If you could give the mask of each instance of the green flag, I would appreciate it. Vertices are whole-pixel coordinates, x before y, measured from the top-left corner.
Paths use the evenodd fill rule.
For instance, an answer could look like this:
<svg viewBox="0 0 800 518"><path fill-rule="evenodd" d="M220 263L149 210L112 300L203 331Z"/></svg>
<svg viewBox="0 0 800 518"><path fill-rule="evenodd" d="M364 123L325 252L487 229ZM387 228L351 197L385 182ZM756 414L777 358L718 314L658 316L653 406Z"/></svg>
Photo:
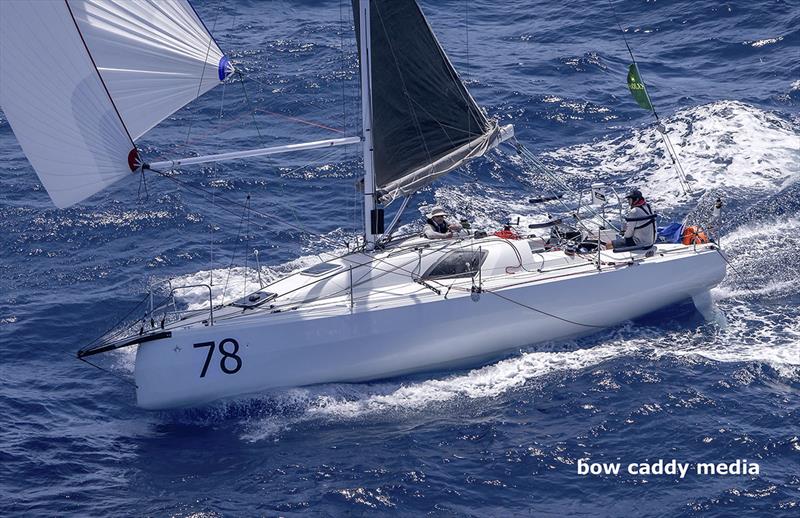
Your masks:
<svg viewBox="0 0 800 518"><path fill-rule="evenodd" d="M646 91L645 86L640 76L637 65L634 63L629 66L629 70L627 78L628 86L632 94L638 105L647 110L653 110L649 97Z"/></svg>

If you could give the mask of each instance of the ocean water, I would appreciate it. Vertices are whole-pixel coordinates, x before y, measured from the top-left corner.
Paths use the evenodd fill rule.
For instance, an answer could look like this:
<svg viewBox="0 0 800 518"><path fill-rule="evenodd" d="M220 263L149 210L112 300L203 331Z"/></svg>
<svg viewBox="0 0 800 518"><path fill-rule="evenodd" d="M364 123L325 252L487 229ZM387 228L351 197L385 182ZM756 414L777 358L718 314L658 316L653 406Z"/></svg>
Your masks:
<svg viewBox="0 0 800 518"><path fill-rule="evenodd" d="M519 139L575 189L597 182L642 188L666 223L691 211L700 193L717 189L725 198L722 244L732 262L726 280L711 293L729 325L706 323L691 304L682 304L579 340L521 349L496 362L471 369L359 384L338 384L281 390L191 410L152 412L137 409L132 385L133 350L107 354L100 371L74 359L75 351L95 338L142 298L149 284L175 277L181 282L215 280L217 301L239 295L256 281L255 249L264 280L319 260L324 253L343 248L358 232L360 217L354 184L360 174L357 149L343 149L180 170L172 180L158 176L125 182L66 211L53 208L0 112L0 504L4 516L292 516L296 515L517 516L796 516L800 514L800 272L795 254L800 246L800 9L797 1L614 1L650 92L697 194L683 195L650 117L632 101L625 86L627 51L608 3L425 0L421 2L432 26L477 101L502 122L514 124ZM149 160L357 134L359 121L358 73L349 3L326 1L197 0L196 9L246 78L217 88L168 119L139 143ZM491 230L508 218L533 214L526 200L547 187L508 150L500 150L420 192L402 221L407 229L417 228L423 208L435 202ZM757 475L633 475L624 466L660 460L690 463L747 461L760 467ZM620 475L579 475L578 460L622 463ZM259 213L242 232L242 207L247 195ZM202 293L187 293L187 304L202 305Z"/></svg>

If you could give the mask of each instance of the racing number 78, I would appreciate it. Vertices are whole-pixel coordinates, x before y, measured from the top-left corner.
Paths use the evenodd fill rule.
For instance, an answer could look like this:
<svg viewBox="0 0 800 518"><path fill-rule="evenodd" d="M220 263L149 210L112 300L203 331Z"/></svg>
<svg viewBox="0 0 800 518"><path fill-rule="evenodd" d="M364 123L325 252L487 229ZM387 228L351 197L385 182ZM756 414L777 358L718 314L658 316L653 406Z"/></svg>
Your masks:
<svg viewBox="0 0 800 518"><path fill-rule="evenodd" d="M202 378L206 376L210 364L215 350L217 347L221 356L219 363L221 371L226 374L235 374L242 368L242 359L238 354L240 345L234 338L225 338L219 342L218 347L216 343L212 341L193 344L193 348L208 348L207 354L200 376ZM229 360L234 362L233 368L229 368ZM226 347L229 343L231 347Z"/></svg>

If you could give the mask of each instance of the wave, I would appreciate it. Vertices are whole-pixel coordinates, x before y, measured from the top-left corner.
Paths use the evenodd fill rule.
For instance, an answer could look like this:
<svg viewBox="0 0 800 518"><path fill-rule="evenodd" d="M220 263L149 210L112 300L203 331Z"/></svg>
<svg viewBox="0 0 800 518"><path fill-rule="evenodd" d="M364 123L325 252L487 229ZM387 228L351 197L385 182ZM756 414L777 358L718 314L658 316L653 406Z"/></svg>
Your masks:
<svg viewBox="0 0 800 518"><path fill-rule="evenodd" d="M800 149L797 144L800 132L796 125L777 115L737 101L725 100L682 110L662 121L681 161L693 189L705 191L723 188L729 195L749 196L756 192L773 191L800 177ZM687 202L655 125L651 124L616 137L559 149L543 154L543 158L557 165L565 176L589 182L622 180L629 185L638 185L646 195L660 206L675 207Z"/></svg>
<svg viewBox="0 0 800 518"><path fill-rule="evenodd" d="M407 383L379 383L290 389L281 394L270 396L268 401L278 410L274 414L247 422L247 431L242 435L243 440L256 441L273 437L302 423L383 418L395 420L409 413L431 410L441 411L447 405L486 398L493 398L522 387L531 381L557 372L581 370L614 358L635 353L640 349L635 343L613 342L585 350L553 351L530 351L465 373ZM291 408L289 415L282 413Z"/></svg>

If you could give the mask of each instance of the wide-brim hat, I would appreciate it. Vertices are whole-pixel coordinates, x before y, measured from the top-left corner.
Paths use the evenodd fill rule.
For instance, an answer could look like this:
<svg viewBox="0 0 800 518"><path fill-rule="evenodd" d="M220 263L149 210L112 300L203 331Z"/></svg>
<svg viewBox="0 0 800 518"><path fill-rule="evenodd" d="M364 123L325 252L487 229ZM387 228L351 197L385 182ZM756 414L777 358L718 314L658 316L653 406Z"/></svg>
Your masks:
<svg viewBox="0 0 800 518"><path fill-rule="evenodd" d="M438 216L446 216L449 214L441 207L434 207L429 216L431 218Z"/></svg>

